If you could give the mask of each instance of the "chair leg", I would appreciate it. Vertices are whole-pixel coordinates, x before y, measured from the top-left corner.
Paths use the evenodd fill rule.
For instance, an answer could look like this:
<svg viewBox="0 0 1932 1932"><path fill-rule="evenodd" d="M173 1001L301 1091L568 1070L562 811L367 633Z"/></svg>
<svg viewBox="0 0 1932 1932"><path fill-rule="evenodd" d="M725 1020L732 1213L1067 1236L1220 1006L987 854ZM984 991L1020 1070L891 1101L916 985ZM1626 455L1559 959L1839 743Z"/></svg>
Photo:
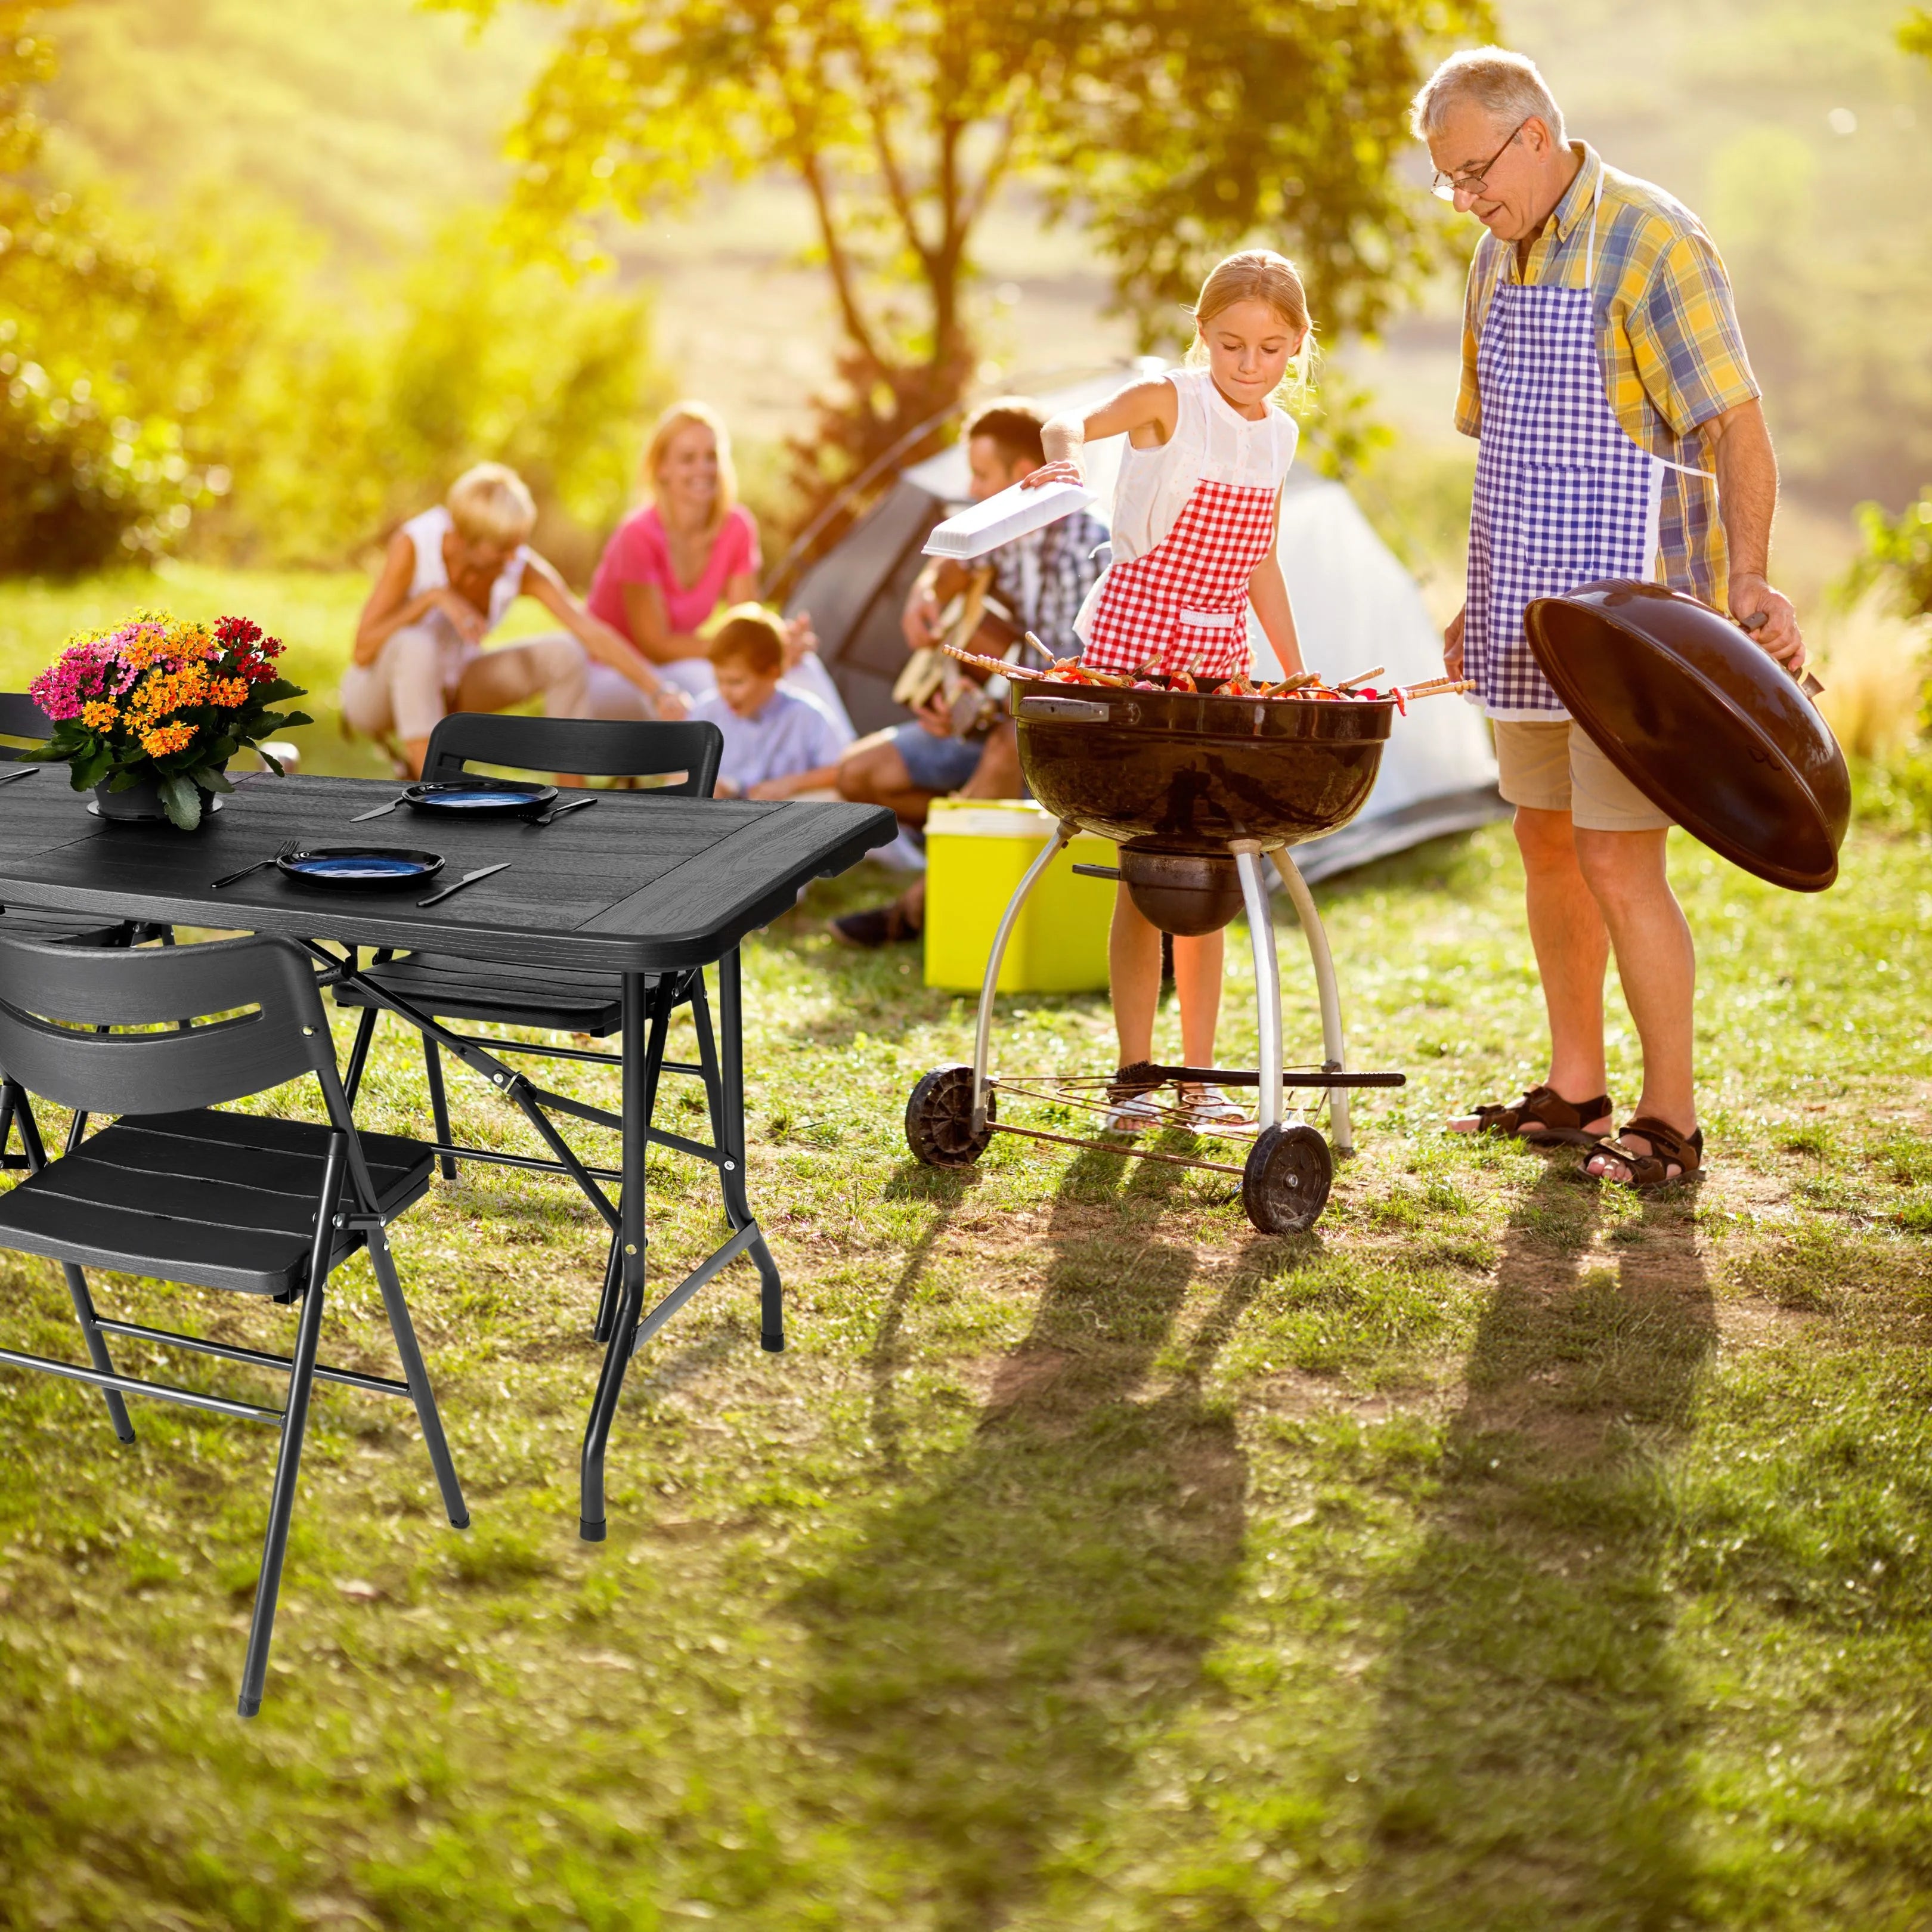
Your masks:
<svg viewBox="0 0 1932 1932"><path fill-rule="evenodd" d="M332 1261L349 1147L344 1132L332 1134L316 1214L280 1436L280 1440L238 1709L244 1718L257 1714L261 1702L316 1366L327 1279Z"/></svg>
<svg viewBox="0 0 1932 1932"><path fill-rule="evenodd" d="M319 1268L304 1294L258 1582L238 1708L244 1718L257 1714L261 1703L312 1390L324 1301L324 1280Z"/></svg>
<svg viewBox="0 0 1932 1932"><path fill-rule="evenodd" d="M467 1528L470 1520L450 1454L432 1388L384 1230L378 1227L369 1230L368 1250L388 1314L394 1339L450 1522L458 1528Z"/></svg>
<svg viewBox="0 0 1932 1932"><path fill-rule="evenodd" d="M441 1144L449 1145L452 1140L440 1046L434 1040L424 1034L422 1040L427 1079L436 1138ZM439 1157L439 1168L442 1178L451 1180L456 1178L457 1168L454 1157L446 1155Z"/></svg>
<svg viewBox="0 0 1932 1932"><path fill-rule="evenodd" d="M93 1367L105 1374L116 1372L100 1329L84 1274L78 1267L64 1264L63 1270ZM103 1392L108 1412L118 1439L124 1444L135 1441L135 1434L121 1392L110 1389Z"/></svg>
<svg viewBox="0 0 1932 1932"><path fill-rule="evenodd" d="M601 1345L609 1342L621 1288L621 1260L619 1232L613 1229L610 1238L599 1307L593 1330L593 1340Z"/></svg>
<svg viewBox="0 0 1932 1932"><path fill-rule="evenodd" d="M350 1106L353 1107L364 1071L380 1010L373 1006L364 1008L359 1016L357 1030L343 1083L346 1097Z"/></svg>

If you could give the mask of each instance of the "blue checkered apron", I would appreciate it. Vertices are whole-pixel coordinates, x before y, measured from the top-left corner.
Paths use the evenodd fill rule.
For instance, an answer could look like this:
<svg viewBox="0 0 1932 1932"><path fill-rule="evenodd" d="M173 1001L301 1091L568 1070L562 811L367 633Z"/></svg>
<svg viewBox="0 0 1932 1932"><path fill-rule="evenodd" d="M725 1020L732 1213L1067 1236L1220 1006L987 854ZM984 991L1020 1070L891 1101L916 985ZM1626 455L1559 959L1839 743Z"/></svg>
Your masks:
<svg viewBox="0 0 1932 1932"><path fill-rule="evenodd" d="M1470 528L1463 667L1488 717L1505 720L1563 721L1568 715L1534 663L1523 632L1526 604L1604 578L1648 579L1654 574L1664 469L1670 465L1631 440L1610 404L1598 352L1593 283L1600 184L1592 210L1582 287L1498 283L1482 329L1477 365L1482 422Z"/></svg>

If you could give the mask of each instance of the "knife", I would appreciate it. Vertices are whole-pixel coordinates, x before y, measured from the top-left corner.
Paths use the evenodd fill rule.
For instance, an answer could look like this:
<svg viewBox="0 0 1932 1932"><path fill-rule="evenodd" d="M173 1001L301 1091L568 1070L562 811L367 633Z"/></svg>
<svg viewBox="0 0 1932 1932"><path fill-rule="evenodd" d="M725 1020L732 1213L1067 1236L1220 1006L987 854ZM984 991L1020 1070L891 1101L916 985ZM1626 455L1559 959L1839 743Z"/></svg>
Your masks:
<svg viewBox="0 0 1932 1932"><path fill-rule="evenodd" d="M349 823L362 822L384 815L396 809L406 802L405 797L400 796L382 805L358 814L355 814Z"/></svg>
<svg viewBox="0 0 1932 1932"><path fill-rule="evenodd" d="M34 776L41 767L36 764L26 766L21 769L0 776L0 785Z"/></svg>
<svg viewBox="0 0 1932 1932"><path fill-rule="evenodd" d="M512 862L505 861L472 871L454 883L416 902L419 908L432 906L471 884L508 868Z"/></svg>

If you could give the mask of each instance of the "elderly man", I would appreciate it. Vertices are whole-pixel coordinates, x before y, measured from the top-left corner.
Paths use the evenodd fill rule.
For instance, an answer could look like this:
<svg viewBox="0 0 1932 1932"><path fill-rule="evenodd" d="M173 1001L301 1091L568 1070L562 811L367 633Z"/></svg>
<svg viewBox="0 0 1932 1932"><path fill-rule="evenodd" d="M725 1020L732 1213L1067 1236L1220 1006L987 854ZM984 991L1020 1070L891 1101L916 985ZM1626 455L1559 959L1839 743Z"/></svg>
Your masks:
<svg viewBox="0 0 1932 1932"><path fill-rule="evenodd" d="M1511 1105L1480 1106L1456 1128L1590 1145L1586 1172L1616 1183L1649 1188L1689 1174L1702 1165L1693 1072L1694 947L1665 870L1667 820L1569 719L1528 652L1522 620L1528 602L1602 578L1650 578L1752 620L1759 644L1796 673L1804 653L1792 606L1766 579L1778 470L1721 260L1694 216L1658 188L1611 169L1586 143L1568 141L1562 114L1532 62L1493 47L1456 56L1438 68L1414 101L1412 125L1432 158L1436 192L1484 224L1468 280L1458 428L1480 439L1465 608L1444 634L1449 670L1471 677L1495 729L1501 780L1526 868L1528 922L1548 1012L1552 1051L1548 1078ZM1604 1054L1603 982L1611 946L1643 1052L1643 1090L1616 1138Z"/></svg>

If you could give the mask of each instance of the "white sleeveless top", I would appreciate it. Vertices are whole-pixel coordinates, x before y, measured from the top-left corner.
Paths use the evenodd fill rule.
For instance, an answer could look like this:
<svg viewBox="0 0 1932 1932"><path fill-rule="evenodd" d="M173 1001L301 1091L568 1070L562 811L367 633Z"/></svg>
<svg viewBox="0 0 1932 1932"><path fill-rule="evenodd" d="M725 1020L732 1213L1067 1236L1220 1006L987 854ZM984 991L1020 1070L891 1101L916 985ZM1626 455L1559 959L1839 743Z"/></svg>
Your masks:
<svg viewBox="0 0 1932 1932"><path fill-rule="evenodd" d="M1118 564L1144 555L1167 538L1196 485L1202 481L1276 490L1292 464L1298 440L1298 424L1279 406L1270 404L1264 417L1252 421L1240 415L1216 388L1209 369L1172 370L1166 376L1177 391L1177 422L1174 434L1157 448L1138 448L1130 443L1123 453L1112 515L1112 561Z"/></svg>
<svg viewBox="0 0 1932 1932"><path fill-rule="evenodd" d="M414 571L409 594L411 598L449 584L442 551L443 538L453 530L453 520L446 506L436 505L402 524L400 531L411 539L415 556ZM509 607L521 592L525 566L532 554L527 545L519 544L492 585L486 620L486 634L501 623ZM478 646L466 643L445 612L434 605L418 622L435 637L445 658L466 658L476 653Z"/></svg>

